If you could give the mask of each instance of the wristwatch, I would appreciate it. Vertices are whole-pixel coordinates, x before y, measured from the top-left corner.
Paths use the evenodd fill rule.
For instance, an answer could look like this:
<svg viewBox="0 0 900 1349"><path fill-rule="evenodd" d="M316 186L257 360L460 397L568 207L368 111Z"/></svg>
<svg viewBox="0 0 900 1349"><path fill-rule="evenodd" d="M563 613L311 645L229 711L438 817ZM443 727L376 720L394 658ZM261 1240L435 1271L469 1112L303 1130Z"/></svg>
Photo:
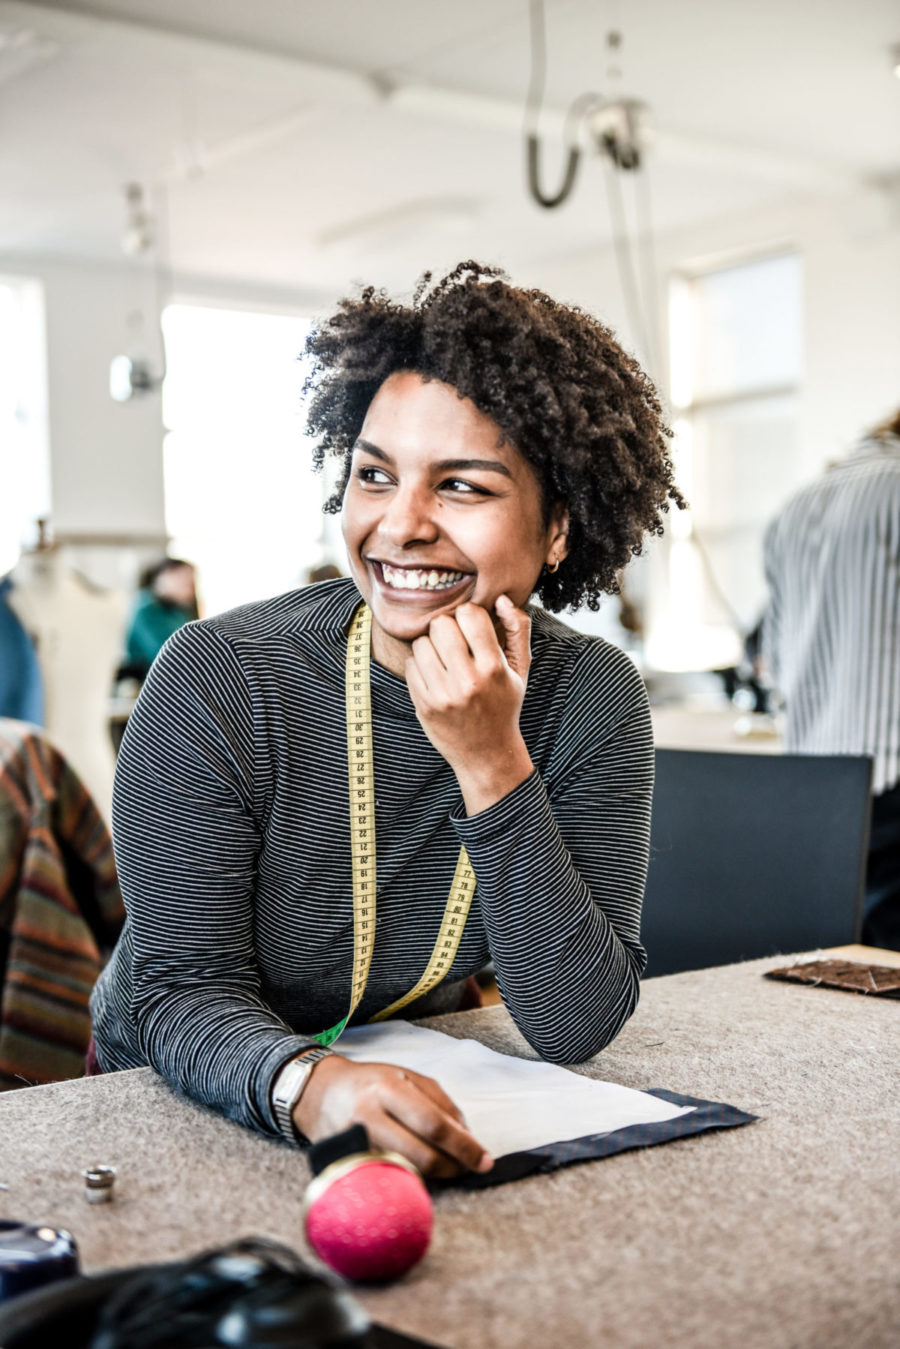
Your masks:
<svg viewBox="0 0 900 1349"><path fill-rule="evenodd" d="M306 1086L313 1067L323 1058L331 1055L332 1050L319 1046L303 1052L282 1066L274 1080L271 1091L271 1099L275 1120L284 1138L293 1144L308 1142L293 1123L293 1112Z"/></svg>

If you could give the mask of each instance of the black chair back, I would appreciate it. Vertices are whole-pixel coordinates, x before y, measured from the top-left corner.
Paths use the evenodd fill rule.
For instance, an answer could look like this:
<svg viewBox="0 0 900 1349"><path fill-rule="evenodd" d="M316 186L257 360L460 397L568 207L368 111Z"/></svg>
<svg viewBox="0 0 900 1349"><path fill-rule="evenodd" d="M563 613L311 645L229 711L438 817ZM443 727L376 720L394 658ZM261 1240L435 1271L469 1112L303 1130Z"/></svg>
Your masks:
<svg viewBox="0 0 900 1349"><path fill-rule="evenodd" d="M642 939L649 956L645 977L858 941L861 925L870 811L871 760L866 757L756 754L657 749L650 864L642 920Z"/></svg>

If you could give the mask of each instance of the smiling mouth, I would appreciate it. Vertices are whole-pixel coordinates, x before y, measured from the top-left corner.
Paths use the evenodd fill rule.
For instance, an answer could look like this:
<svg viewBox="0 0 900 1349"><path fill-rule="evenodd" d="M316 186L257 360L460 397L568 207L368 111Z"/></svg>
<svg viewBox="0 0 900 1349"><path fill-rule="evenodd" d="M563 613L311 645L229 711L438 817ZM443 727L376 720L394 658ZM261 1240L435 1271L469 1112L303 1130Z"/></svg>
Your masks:
<svg viewBox="0 0 900 1349"><path fill-rule="evenodd" d="M383 584L389 589L400 591L435 592L450 591L471 578L470 573L440 568L412 568L392 566L387 563L369 559Z"/></svg>

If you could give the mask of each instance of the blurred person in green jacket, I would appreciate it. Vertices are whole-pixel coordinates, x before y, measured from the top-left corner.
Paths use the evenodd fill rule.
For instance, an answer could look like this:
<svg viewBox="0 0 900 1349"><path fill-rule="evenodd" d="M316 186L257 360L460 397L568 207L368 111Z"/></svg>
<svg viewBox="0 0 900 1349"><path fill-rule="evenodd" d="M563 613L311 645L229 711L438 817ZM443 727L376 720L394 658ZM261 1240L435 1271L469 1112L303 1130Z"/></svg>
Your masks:
<svg viewBox="0 0 900 1349"><path fill-rule="evenodd" d="M171 635L185 623L198 618L195 570L191 563L176 558L165 558L146 569L141 576L126 634L125 655L122 670L141 680L145 678L156 655Z"/></svg>

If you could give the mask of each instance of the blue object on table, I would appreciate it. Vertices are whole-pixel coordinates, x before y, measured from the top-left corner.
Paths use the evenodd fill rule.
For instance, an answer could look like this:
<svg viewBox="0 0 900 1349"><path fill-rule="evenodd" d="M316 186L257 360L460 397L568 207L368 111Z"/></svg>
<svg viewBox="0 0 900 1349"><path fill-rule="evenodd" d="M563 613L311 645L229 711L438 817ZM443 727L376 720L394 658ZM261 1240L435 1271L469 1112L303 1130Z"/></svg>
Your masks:
<svg viewBox="0 0 900 1349"><path fill-rule="evenodd" d="M71 1277L80 1273L77 1246L73 1237L68 1231L47 1226L32 1226L13 1221L0 1221L0 1301L7 1299L57 1280Z"/></svg>

